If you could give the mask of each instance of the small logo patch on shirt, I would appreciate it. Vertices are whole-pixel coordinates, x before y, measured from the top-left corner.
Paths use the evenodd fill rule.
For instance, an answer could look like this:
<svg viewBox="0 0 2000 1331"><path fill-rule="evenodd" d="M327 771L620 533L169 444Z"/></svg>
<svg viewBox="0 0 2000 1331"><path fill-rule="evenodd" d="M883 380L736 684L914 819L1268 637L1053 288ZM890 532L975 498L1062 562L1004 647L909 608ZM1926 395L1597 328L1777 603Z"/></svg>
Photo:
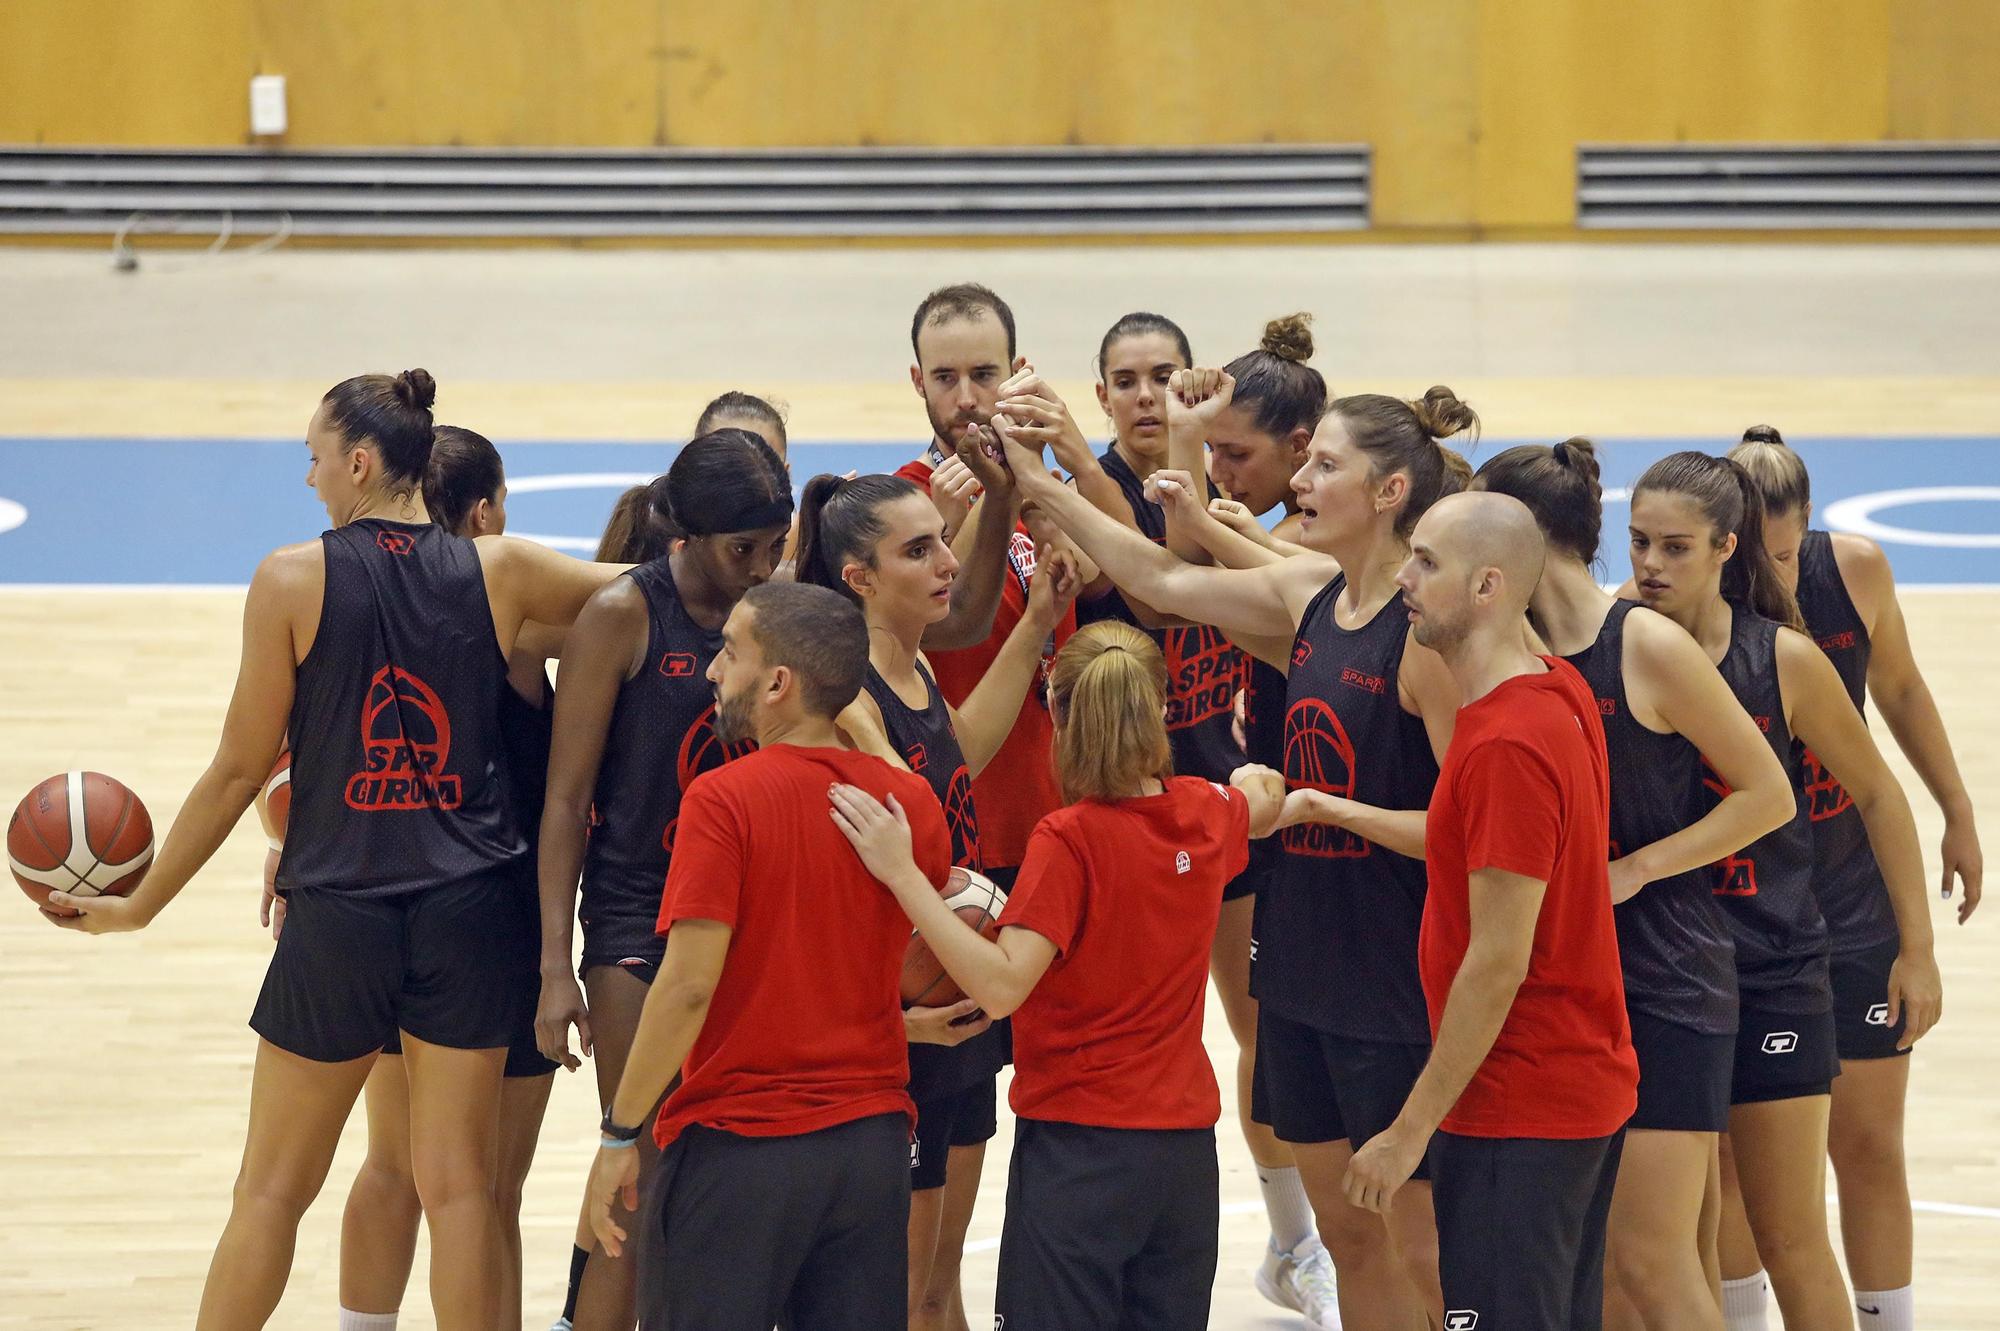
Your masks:
<svg viewBox="0 0 2000 1331"><path fill-rule="evenodd" d="M1191 871L1192 863L1190 854L1184 850L1177 852L1175 862L1177 874L1186 874Z"/></svg>

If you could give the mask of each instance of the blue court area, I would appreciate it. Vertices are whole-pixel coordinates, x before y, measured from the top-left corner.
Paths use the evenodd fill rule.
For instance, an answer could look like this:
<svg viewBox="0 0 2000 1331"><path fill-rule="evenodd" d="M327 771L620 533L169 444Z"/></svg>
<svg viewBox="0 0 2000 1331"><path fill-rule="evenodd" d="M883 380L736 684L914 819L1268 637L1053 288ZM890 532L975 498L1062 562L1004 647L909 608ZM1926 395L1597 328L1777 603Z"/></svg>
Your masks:
<svg viewBox="0 0 2000 1331"><path fill-rule="evenodd" d="M308 538L326 526L325 513L304 483L308 458L303 442L199 439L0 439L0 584L244 584L263 553L278 545ZM1862 532L1884 542L1903 584L2000 584L2000 438L1879 437L1798 441L1812 472L1819 525ZM664 470L676 451L675 443L547 443L503 445L510 487L509 529L571 551L590 551L619 490ZM1678 449L1726 447L1717 439L1614 439L1603 442L1608 573L1623 576L1622 493L1654 458ZM920 452L918 442L794 443L790 454L799 483L818 472L887 471ZM1512 442L1490 438L1478 448L1475 463Z"/></svg>

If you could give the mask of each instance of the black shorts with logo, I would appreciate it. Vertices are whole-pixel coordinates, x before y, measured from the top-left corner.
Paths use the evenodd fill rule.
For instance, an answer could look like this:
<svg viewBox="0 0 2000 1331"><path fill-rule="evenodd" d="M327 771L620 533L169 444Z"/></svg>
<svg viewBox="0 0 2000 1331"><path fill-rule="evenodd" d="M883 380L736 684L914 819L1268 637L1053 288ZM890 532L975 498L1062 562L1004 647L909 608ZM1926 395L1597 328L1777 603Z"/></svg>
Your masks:
<svg viewBox="0 0 2000 1331"><path fill-rule="evenodd" d="M1862 951L1833 954L1830 967L1837 1052L1841 1060L1872 1060L1906 1056L1912 1051L1896 1047L1905 1030L1901 1013L1893 1025L1888 1020L1888 984L1890 972L1900 950L1900 938L1893 937Z"/></svg>
<svg viewBox="0 0 2000 1331"><path fill-rule="evenodd" d="M858 1331L862 1328L903 1328L907 1322L908 1119L901 1114L878 1115L795 1136L751 1137L698 1126L687 1127L663 1152L636 1222L642 1326L710 1331Z"/></svg>
<svg viewBox="0 0 2000 1331"><path fill-rule="evenodd" d="M1345 1139L1356 1149L1394 1123L1428 1059L1428 1046L1352 1039L1331 1034L1274 1014L1266 1007L1259 1012L1252 1100L1252 1119L1271 1127L1281 1141L1306 1145ZM1420 1163L1414 1178L1427 1179L1427 1166Z"/></svg>
<svg viewBox="0 0 2000 1331"><path fill-rule="evenodd" d="M508 1048L532 1018L537 989L536 946L516 917L524 906L517 872L505 870L392 897L360 897L334 890L300 888L288 893L286 918L249 1025L277 1048L319 1062L347 1061L377 1052L400 1030L429 1043L460 1049Z"/></svg>
<svg viewBox="0 0 2000 1331"><path fill-rule="evenodd" d="M1623 1130L1607 1137L1573 1140L1468 1137L1441 1130L1432 1138L1431 1153L1445 1331L1597 1331L1601 1327L1606 1226L1623 1144Z"/></svg>
<svg viewBox="0 0 2000 1331"><path fill-rule="evenodd" d="M1147 1331L1196 1331L1207 1326L1218 1252L1219 1174L1214 1129L1136 1130L1018 1119L1007 1192L993 1326L997 1329L1143 1328Z"/></svg>
<svg viewBox="0 0 2000 1331"><path fill-rule="evenodd" d="M1829 1094L1839 1066L1833 1013L1802 1014L1774 1012L1755 1007L1747 998L1742 1007L1735 1050L1731 1105L1739 1105Z"/></svg>
<svg viewBox="0 0 2000 1331"><path fill-rule="evenodd" d="M997 1077L990 1075L961 1090L917 1104L918 1119L910 1149L910 1184L912 1192L941 1188L947 1182L950 1148L982 1145L997 1135Z"/></svg>
<svg viewBox="0 0 2000 1331"><path fill-rule="evenodd" d="M1628 1126L1633 1129L1700 1132L1726 1132L1736 1056L1736 1037L1732 1034L1709 1035L1636 1011L1629 1012L1631 1033L1640 1071L1637 1107Z"/></svg>

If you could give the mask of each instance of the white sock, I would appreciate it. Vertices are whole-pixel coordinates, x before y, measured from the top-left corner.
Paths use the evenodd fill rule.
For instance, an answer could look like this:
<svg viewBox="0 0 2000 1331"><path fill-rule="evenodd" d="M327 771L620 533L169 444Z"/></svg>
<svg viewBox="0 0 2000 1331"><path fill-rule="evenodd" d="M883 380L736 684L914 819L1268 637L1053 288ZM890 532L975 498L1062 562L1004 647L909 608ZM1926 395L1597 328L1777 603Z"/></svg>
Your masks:
<svg viewBox="0 0 2000 1331"><path fill-rule="evenodd" d="M1760 1270L1751 1276L1722 1282L1722 1305L1727 1331L1766 1331L1769 1288L1766 1272Z"/></svg>
<svg viewBox="0 0 2000 1331"><path fill-rule="evenodd" d="M1855 1291L1854 1298L1858 1313L1860 1331L1913 1331L1914 1325L1912 1286L1907 1285L1899 1289L1886 1291Z"/></svg>
<svg viewBox="0 0 2000 1331"><path fill-rule="evenodd" d="M343 1307L339 1312L338 1331L395 1331L399 1314L393 1311L386 1313L364 1313L351 1311Z"/></svg>
<svg viewBox="0 0 2000 1331"><path fill-rule="evenodd" d="M1274 1246L1281 1252L1290 1252L1315 1232L1314 1217L1297 1167L1269 1168L1259 1165L1256 1170L1271 1230Z"/></svg>

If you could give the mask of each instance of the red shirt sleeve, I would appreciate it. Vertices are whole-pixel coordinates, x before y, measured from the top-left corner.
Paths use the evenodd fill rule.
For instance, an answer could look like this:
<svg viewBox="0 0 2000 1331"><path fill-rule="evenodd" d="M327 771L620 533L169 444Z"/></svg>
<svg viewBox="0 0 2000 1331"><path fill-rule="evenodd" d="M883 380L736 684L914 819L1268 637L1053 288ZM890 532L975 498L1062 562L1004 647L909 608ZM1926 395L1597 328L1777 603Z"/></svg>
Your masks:
<svg viewBox="0 0 2000 1331"><path fill-rule="evenodd" d="M1083 925L1086 888L1085 867L1065 838L1043 821L1031 835L1016 881L999 921L1000 927L1024 927L1048 939L1062 956L1070 951Z"/></svg>
<svg viewBox="0 0 2000 1331"><path fill-rule="evenodd" d="M1468 875L1490 867L1547 883L1553 875L1561 832L1563 801L1555 771L1543 756L1515 741L1503 738L1486 741L1467 754L1458 777L1456 794L1463 813L1465 836L1465 868Z"/></svg>
<svg viewBox="0 0 2000 1331"><path fill-rule="evenodd" d="M748 830L737 803L706 773L684 793L656 931L664 936L676 921L688 918L714 920L734 928L748 860Z"/></svg>
<svg viewBox="0 0 2000 1331"><path fill-rule="evenodd" d="M933 469L926 459L920 458L906 463L897 469L894 475L912 482L929 494Z"/></svg>

